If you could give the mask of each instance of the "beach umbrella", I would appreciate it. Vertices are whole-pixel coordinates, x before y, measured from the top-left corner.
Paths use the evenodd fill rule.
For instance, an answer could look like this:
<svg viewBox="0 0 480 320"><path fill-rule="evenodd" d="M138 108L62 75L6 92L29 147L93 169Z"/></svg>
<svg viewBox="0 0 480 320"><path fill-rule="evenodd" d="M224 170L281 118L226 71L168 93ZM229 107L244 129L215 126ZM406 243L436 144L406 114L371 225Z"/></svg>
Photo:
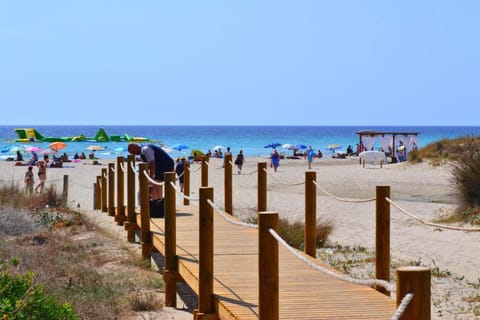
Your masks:
<svg viewBox="0 0 480 320"><path fill-rule="evenodd" d="M172 149L179 151L181 151L185 149L186 149L190 148L186 145L184 144L174 144L172 147Z"/></svg>
<svg viewBox="0 0 480 320"><path fill-rule="evenodd" d="M27 146L25 149L25 151L30 152L37 152L41 150L41 148L34 146Z"/></svg>
<svg viewBox="0 0 480 320"><path fill-rule="evenodd" d="M327 149L331 151L332 152L333 152L337 149L341 148L341 145L339 144L329 144L327 147Z"/></svg>
<svg viewBox="0 0 480 320"><path fill-rule="evenodd" d="M50 149L43 149L45 150L41 150L40 153L40 154L44 155L51 154L56 154L57 152L56 150Z"/></svg>
<svg viewBox="0 0 480 320"><path fill-rule="evenodd" d="M292 150L296 148L297 147L293 144L284 144L283 143L282 148L289 150Z"/></svg>
<svg viewBox="0 0 480 320"><path fill-rule="evenodd" d="M53 151L58 151L65 148L67 146L66 143L58 141L56 142L54 142L49 145L50 149L55 150Z"/></svg>
<svg viewBox="0 0 480 320"><path fill-rule="evenodd" d="M222 150L226 150L226 149L225 147L221 145L218 145L214 147L213 148L214 151L218 151L224 149Z"/></svg>
<svg viewBox="0 0 480 320"><path fill-rule="evenodd" d="M89 146L85 149L92 151L102 151L106 149L107 148L102 146L96 145L91 145Z"/></svg>
<svg viewBox="0 0 480 320"><path fill-rule="evenodd" d="M273 142L269 144L263 147L266 148L270 148L274 149L272 148L278 148L276 147L281 146L281 144L277 142Z"/></svg>
<svg viewBox="0 0 480 320"><path fill-rule="evenodd" d="M300 149L298 150L303 149L307 149L307 146L303 144L297 144L295 147L295 149Z"/></svg>

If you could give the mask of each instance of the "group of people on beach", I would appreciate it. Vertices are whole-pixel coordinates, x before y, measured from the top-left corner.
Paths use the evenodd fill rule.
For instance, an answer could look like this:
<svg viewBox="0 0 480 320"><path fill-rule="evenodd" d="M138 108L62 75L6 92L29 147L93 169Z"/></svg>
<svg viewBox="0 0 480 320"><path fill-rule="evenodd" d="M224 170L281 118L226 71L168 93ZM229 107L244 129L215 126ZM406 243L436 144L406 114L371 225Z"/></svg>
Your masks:
<svg viewBox="0 0 480 320"><path fill-rule="evenodd" d="M35 165L39 168L37 173L39 180L39 182L35 189L33 188L35 181L33 170L33 166L29 165L24 177L25 189L27 195L31 195L35 191L37 194L38 192L43 193L45 187L45 183L47 178L46 172L47 168L46 162L43 160L37 161Z"/></svg>

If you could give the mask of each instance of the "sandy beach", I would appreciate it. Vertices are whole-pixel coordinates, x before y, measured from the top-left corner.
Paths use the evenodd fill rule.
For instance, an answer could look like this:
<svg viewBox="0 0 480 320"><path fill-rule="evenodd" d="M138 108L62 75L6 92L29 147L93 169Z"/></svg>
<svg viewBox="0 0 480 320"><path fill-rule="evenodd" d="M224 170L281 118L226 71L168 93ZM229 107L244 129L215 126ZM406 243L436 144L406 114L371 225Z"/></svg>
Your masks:
<svg viewBox="0 0 480 320"><path fill-rule="evenodd" d="M328 240L345 245L356 245L374 249L375 241L375 202L346 202L332 197L361 200L375 197L376 186L391 186L391 199L401 207L428 222L455 209L456 204L454 184L448 165L433 167L427 162L413 165L408 163L377 165L360 165L356 157L344 159L315 159L312 168L317 173L317 218L332 220L334 228ZM477 267L480 263L480 232L470 232L443 229L424 225L392 206L391 211L391 251L392 261L420 261L424 265L450 271L452 275L452 282L442 279L432 281L432 298L441 302L431 304L434 310L442 309L444 316L460 305L465 297L470 295L470 289L458 283L474 282L478 284L480 273ZM304 184L307 162L303 159L282 159L279 168L275 173L268 165L268 209L292 220L303 220L304 210ZM78 163L66 163L64 168L48 168L47 173L47 185L55 183L61 191L64 174L69 176L69 205L78 208L92 218L105 213L93 210L93 185L95 178L108 163L117 161L101 159L101 165L93 165L88 160ZM245 218L254 214L256 209L257 183L257 162L270 162L265 158L252 158L247 157L241 175L234 166L233 189L233 203L235 215ZM209 184L214 188L216 204L223 206L223 180L222 159L211 159L209 169ZM22 184L26 166L16 166L11 162L2 161L0 165L0 180L5 183L14 181ZM199 163L191 166L192 198L197 194L200 183ZM472 312L454 319L474 319ZM112 220L111 228L119 228Z"/></svg>

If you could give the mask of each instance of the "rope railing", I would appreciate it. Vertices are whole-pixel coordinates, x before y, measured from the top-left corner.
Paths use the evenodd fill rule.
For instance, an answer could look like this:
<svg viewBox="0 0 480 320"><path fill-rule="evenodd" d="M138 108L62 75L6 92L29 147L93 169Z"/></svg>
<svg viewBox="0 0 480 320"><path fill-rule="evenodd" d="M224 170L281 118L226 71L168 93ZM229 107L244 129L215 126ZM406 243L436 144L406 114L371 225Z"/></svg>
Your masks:
<svg viewBox="0 0 480 320"><path fill-rule="evenodd" d="M185 195L176 185L174 182L170 182L170 184L179 195L188 200L193 201L199 201L199 198L194 198L190 196Z"/></svg>
<svg viewBox="0 0 480 320"><path fill-rule="evenodd" d="M409 304L413 298L414 294L412 293L408 293L403 297L401 302L398 306L396 311L392 317L392 320L397 320L401 318Z"/></svg>
<svg viewBox="0 0 480 320"><path fill-rule="evenodd" d="M135 173L137 176L138 174L138 173L133 162L130 162L130 168L134 174Z"/></svg>
<svg viewBox="0 0 480 320"><path fill-rule="evenodd" d="M359 203L364 202L368 202L375 201L376 199L376 197L363 199L351 199L338 197L334 195L329 192L319 184L315 181L313 183L324 193L328 196L336 200L344 202L355 202Z"/></svg>
<svg viewBox="0 0 480 320"><path fill-rule="evenodd" d="M403 208L401 207L391 199L387 197L384 199L401 212L414 219L422 224L438 228L445 229L460 231L476 232L480 232L480 228L468 228L452 226L428 222L424 220Z"/></svg>
<svg viewBox="0 0 480 320"><path fill-rule="evenodd" d="M126 167L124 163L122 163L124 162L120 163L120 169L121 169L123 173L124 173L128 172L126 171Z"/></svg>
<svg viewBox="0 0 480 320"><path fill-rule="evenodd" d="M302 185L306 183L304 181L296 182L281 182L281 180L277 177L271 174L268 170L264 169L264 170L268 175L272 177L278 181L280 181L280 184L284 185L293 186Z"/></svg>
<svg viewBox="0 0 480 320"><path fill-rule="evenodd" d="M304 256L300 255L295 248L291 247L276 231L270 228L269 232L277 241L280 244L288 250L289 252L309 266L314 269L329 275L337 279L355 284L366 286L380 286L391 292L395 291L394 285L385 280L377 279L358 279L350 277L346 275L335 272L320 266L321 265L316 264L309 260Z"/></svg>
<svg viewBox="0 0 480 320"><path fill-rule="evenodd" d="M229 214L226 213L217 206L211 199L207 199L207 203L218 213L227 221L235 225L241 226L249 228L258 229L258 225L254 224L247 223L232 219Z"/></svg>
<svg viewBox="0 0 480 320"><path fill-rule="evenodd" d="M157 181L150 177L148 173L146 172L148 171L143 171L143 173L147 178L150 183L161 186L165 184L164 183L163 181Z"/></svg>

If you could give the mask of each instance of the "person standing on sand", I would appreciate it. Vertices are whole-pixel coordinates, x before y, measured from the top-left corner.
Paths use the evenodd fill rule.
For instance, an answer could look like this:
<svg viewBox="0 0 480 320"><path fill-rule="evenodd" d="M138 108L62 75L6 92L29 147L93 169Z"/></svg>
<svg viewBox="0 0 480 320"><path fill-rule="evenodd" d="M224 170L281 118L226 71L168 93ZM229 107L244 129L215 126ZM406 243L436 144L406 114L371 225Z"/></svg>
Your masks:
<svg viewBox="0 0 480 320"><path fill-rule="evenodd" d="M34 180L33 167L31 166L29 166L27 172L26 171L24 180L25 184L26 194L29 195L33 194L33 186L35 182Z"/></svg>
<svg viewBox="0 0 480 320"><path fill-rule="evenodd" d="M186 161L185 157L180 159L177 159L177 164L176 162L175 170L180 187L181 192L185 191L184 190L184 168Z"/></svg>
<svg viewBox="0 0 480 320"><path fill-rule="evenodd" d="M234 163L237 165L238 169L238 174L241 174L242 167L245 160L244 158L243 151L244 150L240 150L239 153L238 153Z"/></svg>
<svg viewBox="0 0 480 320"><path fill-rule="evenodd" d="M135 143L130 143L128 146L128 153L135 155L140 156L141 160L148 163L149 171L149 177L159 182L164 182L164 172L174 172L175 163L173 159L169 156L167 152L157 145L152 144L141 146ZM163 190L162 185L151 183L151 200L154 201L163 199Z"/></svg>
<svg viewBox="0 0 480 320"><path fill-rule="evenodd" d="M275 172L276 172L278 167L279 167L280 158L279 154L276 149L274 149L271 155L271 166L273 167Z"/></svg>
<svg viewBox="0 0 480 320"><path fill-rule="evenodd" d="M311 165L313 161L313 159L315 155L315 154L311 146L309 146L306 152L306 154L308 165L308 169L311 169Z"/></svg>
<svg viewBox="0 0 480 320"><path fill-rule="evenodd" d="M46 169L45 161L38 161L37 165L38 167L38 176L40 181L38 185L35 188L35 192L38 192L43 193L44 188L47 177L46 173L47 167Z"/></svg>

